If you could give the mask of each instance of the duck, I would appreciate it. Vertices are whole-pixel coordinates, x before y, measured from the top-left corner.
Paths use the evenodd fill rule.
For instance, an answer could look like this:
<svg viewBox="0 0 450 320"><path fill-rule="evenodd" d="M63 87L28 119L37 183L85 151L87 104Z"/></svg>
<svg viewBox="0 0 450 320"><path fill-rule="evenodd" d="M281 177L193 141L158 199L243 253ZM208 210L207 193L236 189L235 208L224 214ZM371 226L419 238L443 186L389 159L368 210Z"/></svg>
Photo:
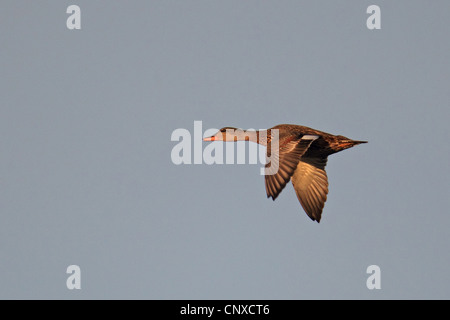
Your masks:
<svg viewBox="0 0 450 320"><path fill-rule="evenodd" d="M312 221L320 222L328 193L328 178L325 168L328 160L328 156L360 144L366 143L369 141L353 140L341 135L335 135L300 125L286 124L281 124L265 130L245 130L233 127L224 127L212 136L203 138L204 141L222 141L226 142L247 141L257 143L266 147L266 159L270 159L270 163L266 162L264 170L266 194L268 198L276 199L288 183L291 182L301 206ZM273 168L278 169L273 173Z"/></svg>

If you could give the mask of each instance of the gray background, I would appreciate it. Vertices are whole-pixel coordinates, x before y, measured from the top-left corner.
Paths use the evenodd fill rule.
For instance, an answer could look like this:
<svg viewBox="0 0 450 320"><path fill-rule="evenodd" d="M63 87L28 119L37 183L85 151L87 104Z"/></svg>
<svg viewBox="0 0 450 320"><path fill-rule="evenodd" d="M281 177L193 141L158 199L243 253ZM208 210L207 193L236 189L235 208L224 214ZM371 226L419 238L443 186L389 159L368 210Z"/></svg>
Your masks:
<svg viewBox="0 0 450 320"><path fill-rule="evenodd" d="M0 22L0 298L70 298L227 299L389 299L450 298L449 208L449 76L450 72L449 1L190 1L1 1ZM173 165L169 154L176 143L170 140L173 129L184 128L193 131L194 120L203 120L203 129L230 126L261 129L284 123L300 124L370 142L330 157L327 169L331 188L320 225L312 221L305 215L290 184L275 202L267 199L259 165ZM73 263L81 267L82 290L67 290L65 268ZM66 8L73 3L81 7L81 31L71 31L66 28ZM381 267L381 290L366 289L366 268L373 263ZM381 7L381 30L366 29L367 7L373 3Z"/></svg>

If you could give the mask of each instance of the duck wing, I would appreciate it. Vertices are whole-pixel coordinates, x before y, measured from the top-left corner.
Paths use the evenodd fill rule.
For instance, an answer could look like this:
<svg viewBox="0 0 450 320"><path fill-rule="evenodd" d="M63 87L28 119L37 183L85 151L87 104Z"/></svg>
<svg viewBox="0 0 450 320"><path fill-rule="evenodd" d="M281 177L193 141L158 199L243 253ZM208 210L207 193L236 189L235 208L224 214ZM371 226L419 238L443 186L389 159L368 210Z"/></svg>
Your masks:
<svg viewBox="0 0 450 320"><path fill-rule="evenodd" d="M297 197L308 216L314 221L320 222L322 211L327 198L328 188L328 182L325 168L327 161L327 157L314 157L301 158L297 165L296 169L291 178Z"/></svg>
<svg viewBox="0 0 450 320"><path fill-rule="evenodd" d="M280 193L289 181L294 173L302 156L308 149L312 142L318 138L318 136L308 135L304 135L300 137L290 137L280 141L279 143L278 152L272 152L271 147L273 142L268 144L267 149L267 156L268 160L265 166L265 184L267 196L275 200Z"/></svg>

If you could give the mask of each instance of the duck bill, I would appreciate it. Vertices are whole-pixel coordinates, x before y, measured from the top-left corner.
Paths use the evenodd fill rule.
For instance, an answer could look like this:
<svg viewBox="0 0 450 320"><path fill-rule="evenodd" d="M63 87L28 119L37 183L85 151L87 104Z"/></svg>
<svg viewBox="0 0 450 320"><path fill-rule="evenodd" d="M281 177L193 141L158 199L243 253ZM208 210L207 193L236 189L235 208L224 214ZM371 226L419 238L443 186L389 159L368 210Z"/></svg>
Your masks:
<svg viewBox="0 0 450 320"><path fill-rule="evenodd" d="M202 140L204 141L215 141L216 139L216 137L214 136L210 136L212 137L207 137Z"/></svg>

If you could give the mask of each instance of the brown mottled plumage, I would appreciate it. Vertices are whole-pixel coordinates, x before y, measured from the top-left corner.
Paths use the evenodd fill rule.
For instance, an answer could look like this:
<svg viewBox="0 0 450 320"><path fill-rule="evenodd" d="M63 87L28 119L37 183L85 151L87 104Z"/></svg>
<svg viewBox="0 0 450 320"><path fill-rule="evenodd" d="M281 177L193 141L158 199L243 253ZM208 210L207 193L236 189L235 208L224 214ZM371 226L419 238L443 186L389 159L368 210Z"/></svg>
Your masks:
<svg viewBox="0 0 450 320"><path fill-rule="evenodd" d="M297 195L297 197L308 216L314 221L320 222L322 212L328 193L328 181L325 169L328 155L368 142L352 140L340 135L334 135L307 127L297 125L281 124L267 130L254 132L245 131L231 127L225 127L213 136L203 140L208 141L238 141L242 140L255 142L267 146L267 157L272 161L266 165L265 183L267 196L275 200L287 184L291 180ZM277 135L273 130L277 130L278 136L278 152L272 152L271 147ZM278 169L275 174L270 173L270 168L274 163Z"/></svg>

